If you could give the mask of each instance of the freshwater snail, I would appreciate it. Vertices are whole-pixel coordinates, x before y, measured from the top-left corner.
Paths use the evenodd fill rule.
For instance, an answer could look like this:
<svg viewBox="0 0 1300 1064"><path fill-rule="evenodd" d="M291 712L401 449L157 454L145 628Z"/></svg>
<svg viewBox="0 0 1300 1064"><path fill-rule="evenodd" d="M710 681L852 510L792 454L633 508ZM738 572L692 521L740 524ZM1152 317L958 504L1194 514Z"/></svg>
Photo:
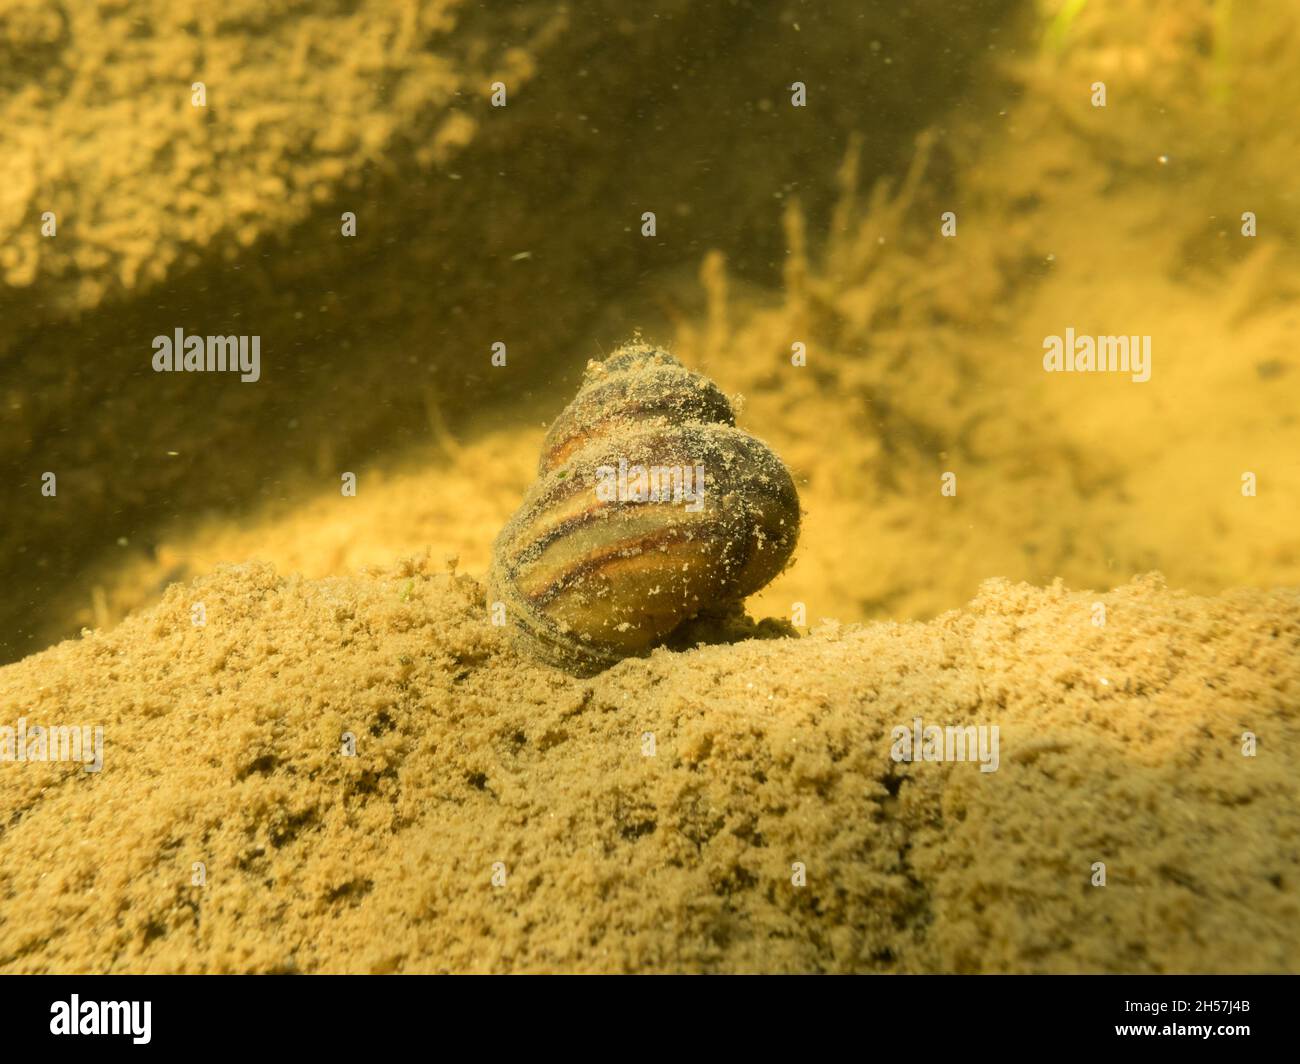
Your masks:
<svg viewBox="0 0 1300 1064"><path fill-rule="evenodd" d="M681 624L703 612L731 608L774 578L788 564L799 533L799 499L789 471L763 442L735 427L732 404L710 379L688 370L664 351L639 342L623 346L604 361L589 363L581 388L545 435L536 481L494 543L488 602L504 604L513 639L525 652L578 675L591 675L625 658L646 653Z"/></svg>

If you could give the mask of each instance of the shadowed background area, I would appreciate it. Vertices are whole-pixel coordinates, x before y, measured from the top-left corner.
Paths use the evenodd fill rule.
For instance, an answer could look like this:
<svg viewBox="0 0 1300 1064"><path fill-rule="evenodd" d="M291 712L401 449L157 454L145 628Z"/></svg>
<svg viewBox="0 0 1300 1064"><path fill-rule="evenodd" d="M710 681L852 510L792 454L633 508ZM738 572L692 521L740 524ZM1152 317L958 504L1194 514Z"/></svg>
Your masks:
<svg viewBox="0 0 1300 1064"><path fill-rule="evenodd" d="M340 472L429 439L432 421L471 432L538 387L554 402L584 366L617 295L650 291L649 278L722 247L737 275L772 283L786 253L777 219L783 200L798 195L815 227L824 227L835 191L825 178L855 130L869 133L862 180L896 170L910 151L910 136L948 106L1013 5L1009 2L848 5L661 3L653 15L627 13L625 3L522 3L501 14L456 1L191 5L138 0L112 6L0 0L0 477L4 484L0 656L11 659L115 616L96 570L155 554L164 527L202 514L237 522L258 504L336 489ZM174 332L261 335L263 376L259 384L151 371L151 339ZM801 76L819 105L815 117L789 107L790 83ZM489 372L491 343L508 344L509 372ZM640 236L644 210L658 215L658 238ZM58 497L41 497L43 472L57 473ZM507 85L507 107L489 106L493 82ZM357 214L357 237L342 238L340 215ZM41 237L41 215L56 213L57 237ZM206 85L207 107L190 106L194 81ZM626 338L626 321L599 338L612 344Z"/></svg>

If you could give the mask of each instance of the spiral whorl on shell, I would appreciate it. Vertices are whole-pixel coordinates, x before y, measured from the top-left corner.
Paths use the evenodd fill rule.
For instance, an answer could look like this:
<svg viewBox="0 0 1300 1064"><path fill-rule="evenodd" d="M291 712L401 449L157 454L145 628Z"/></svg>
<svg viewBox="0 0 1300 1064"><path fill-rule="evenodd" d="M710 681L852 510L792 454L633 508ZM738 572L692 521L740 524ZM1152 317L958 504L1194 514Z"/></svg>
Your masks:
<svg viewBox="0 0 1300 1064"><path fill-rule="evenodd" d="M688 618L736 603L765 585L787 565L799 533L799 501L792 478L780 459L761 441L735 427L731 403L712 381L686 369L669 354L642 343L625 345L601 363L590 363L579 393L550 428L543 445L538 478L495 542L489 582L489 603L503 603L515 643L534 656L578 675L592 675L624 658L645 653Z"/></svg>

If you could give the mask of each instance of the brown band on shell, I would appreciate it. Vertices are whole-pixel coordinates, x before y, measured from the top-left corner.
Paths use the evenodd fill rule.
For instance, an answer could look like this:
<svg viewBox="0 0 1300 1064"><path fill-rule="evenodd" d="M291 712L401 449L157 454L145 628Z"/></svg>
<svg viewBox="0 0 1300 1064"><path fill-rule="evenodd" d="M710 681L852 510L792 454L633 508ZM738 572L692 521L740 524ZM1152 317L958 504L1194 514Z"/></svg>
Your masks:
<svg viewBox="0 0 1300 1064"><path fill-rule="evenodd" d="M675 358L650 348L623 355L615 354L605 363L594 364L585 377L583 388L552 425L543 444L538 473L544 474L559 467L589 443L637 426L712 423L734 425L734 412L727 396L708 378L685 369ZM619 368L609 368L616 361Z"/></svg>
<svg viewBox="0 0 1300 1064"><path fill-rule="evenodd" d="M686 620L702 611L736 603L771 580L788 564L799 533L799 499L788 470L763 442L735 427L731 404L713 382L684 368L668 354L644 345L631 345L588 369L582 389L548 432L539 477L496 541L489 582L492 601L504 602L516 642L533 655L575 673L590 674L628 656L645 653ZM629 469L677 470L679 488L703 468L703 497L632 499L602 497L597 492L598 472L605 478L622 463Z"/></svg>

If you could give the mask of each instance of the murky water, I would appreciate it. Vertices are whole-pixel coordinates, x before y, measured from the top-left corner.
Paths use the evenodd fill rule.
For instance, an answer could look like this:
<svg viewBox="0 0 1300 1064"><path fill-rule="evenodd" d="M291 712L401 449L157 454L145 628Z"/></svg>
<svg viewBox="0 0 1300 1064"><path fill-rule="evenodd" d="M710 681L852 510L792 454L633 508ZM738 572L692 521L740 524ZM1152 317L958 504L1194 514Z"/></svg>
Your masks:
<svg viewBox="0 0 1300 1064"><path fill-rule="evenodd" d="M525 4L510 25L465 9L453 25L368 4L308 27L289 16L140 20L131 6L74 20L35 13L6 26L8 63L0 80L7 180L0 198L5 574L0 653L12 660L153 602L167 584L255 556L316 577L428 548L482 574L493 536L530 480L541 430L575 391L583 366L639 332L744 397L743 426L770 442L795 471L807 517L795 565L752 602L754 614L787 617L796 601L815 619L923 618L966 601L987 577L1105 588L1151 568L1197 592L1300 580L1295 202L1290 111L1300 46L1292 5L1057 3L914 4L903 17L888 3L710 9L683 1L633 16L612 2L566 16ZM171 73L173 85L132 74L144 62Z"/></svg>

